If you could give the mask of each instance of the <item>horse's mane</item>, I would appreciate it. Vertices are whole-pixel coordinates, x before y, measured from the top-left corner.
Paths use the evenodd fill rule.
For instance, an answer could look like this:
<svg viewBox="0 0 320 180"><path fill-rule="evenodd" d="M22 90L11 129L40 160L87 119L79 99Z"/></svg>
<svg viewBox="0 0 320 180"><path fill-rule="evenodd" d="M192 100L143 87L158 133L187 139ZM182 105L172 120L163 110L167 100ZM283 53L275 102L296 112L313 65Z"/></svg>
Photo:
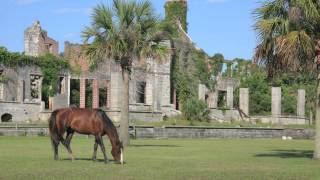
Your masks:
<svg viewBox="0 0 320 180"><path fill-rule="evenodd" d="M114 137L115 135L115 140L118 140L119 138L116 128L111 120L106 114L103 110L99 109L97 109L97 113L100 117L104 123L106 127L106 128L110 128L113 132Z"/></svg>

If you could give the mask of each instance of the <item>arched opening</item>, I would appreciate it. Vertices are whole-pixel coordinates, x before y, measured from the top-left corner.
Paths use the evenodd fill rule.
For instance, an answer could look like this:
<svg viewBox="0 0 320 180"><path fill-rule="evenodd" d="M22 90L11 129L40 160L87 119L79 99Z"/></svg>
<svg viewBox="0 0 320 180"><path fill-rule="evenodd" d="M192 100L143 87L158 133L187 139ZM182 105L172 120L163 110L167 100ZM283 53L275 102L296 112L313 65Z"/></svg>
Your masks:
<svg viewBox="0 0 320 180"><path fill-rule="evenodd" d="M8 113L6 113L2 115L1 118L1 122L12 122L12 115Z"/></svg>

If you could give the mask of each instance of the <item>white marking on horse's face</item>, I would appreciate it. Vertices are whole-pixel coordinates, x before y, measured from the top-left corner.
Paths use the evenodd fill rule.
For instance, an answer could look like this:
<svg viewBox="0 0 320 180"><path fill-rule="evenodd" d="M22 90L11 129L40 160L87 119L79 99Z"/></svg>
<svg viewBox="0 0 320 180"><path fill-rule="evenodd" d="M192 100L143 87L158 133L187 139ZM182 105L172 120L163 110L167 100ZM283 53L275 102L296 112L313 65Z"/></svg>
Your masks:
<svg viewBox="0 0 320 180"><path fill-rule="evenodd" d="M119 149L121 150L120 163L123 164L123 148Z"/></svg>

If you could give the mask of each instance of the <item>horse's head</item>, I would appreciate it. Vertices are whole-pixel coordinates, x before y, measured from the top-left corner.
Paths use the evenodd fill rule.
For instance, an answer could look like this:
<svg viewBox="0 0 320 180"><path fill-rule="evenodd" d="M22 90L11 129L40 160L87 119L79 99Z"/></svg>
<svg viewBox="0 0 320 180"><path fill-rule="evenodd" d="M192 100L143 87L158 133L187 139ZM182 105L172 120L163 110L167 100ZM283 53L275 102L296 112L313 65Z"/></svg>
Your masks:
<svg viewBox="0 0 320 180"><path fill-rule="evenodd" d="M118 142L120 143L117 143L115 147L112 147L111 153L114 158L115 161L120 164L123 164L124 160L123 162L123 147L122 142Z"/></svg>

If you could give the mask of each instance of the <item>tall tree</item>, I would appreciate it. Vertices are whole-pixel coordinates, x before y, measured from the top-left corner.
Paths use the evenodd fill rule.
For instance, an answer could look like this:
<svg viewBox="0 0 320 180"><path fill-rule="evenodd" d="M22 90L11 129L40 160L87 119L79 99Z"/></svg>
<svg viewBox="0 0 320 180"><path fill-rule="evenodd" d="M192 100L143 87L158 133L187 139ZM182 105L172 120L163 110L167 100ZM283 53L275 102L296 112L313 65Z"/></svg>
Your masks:
<svg viewBox="0 0 320 180"><path fill-rule="evenodd" d="M254 27L257 32L260 41L257 47L254 60L266 66L268 70L268 74L270 79L280 73L291 71L292 72L311 72L316 73L315 62L319 63L318 58L320 61L320 53L316 51L316 45L319 40L320 42L320 2L317 0L268 0L263 2L260 8L258 8L253 12L256 16L256 22ZM314 156L315 160L320 158L320 94L319 75L318 78L316 107L316 131Z"/></svg>
<svg viewBox="0 0 320 180"><path fill-rule="evenodd" d="M92 64L96 64L102 61L113 60L120 65L123 79L123 89L121 110L120 131L120 137L124 146L129 145L129 134L128 130L129 122L129 82L132 69L133 61L138 60L142 57L151 58L161 60L168 52L168 46L161 42L167 37L167 33L168 28L162 24L156 15L154 10L150 1L146 0L113 0L111 5L99 4L93 10L91 26L85 28L82 34L84 41L87 45L87 55L89 55Z"/></svg>

